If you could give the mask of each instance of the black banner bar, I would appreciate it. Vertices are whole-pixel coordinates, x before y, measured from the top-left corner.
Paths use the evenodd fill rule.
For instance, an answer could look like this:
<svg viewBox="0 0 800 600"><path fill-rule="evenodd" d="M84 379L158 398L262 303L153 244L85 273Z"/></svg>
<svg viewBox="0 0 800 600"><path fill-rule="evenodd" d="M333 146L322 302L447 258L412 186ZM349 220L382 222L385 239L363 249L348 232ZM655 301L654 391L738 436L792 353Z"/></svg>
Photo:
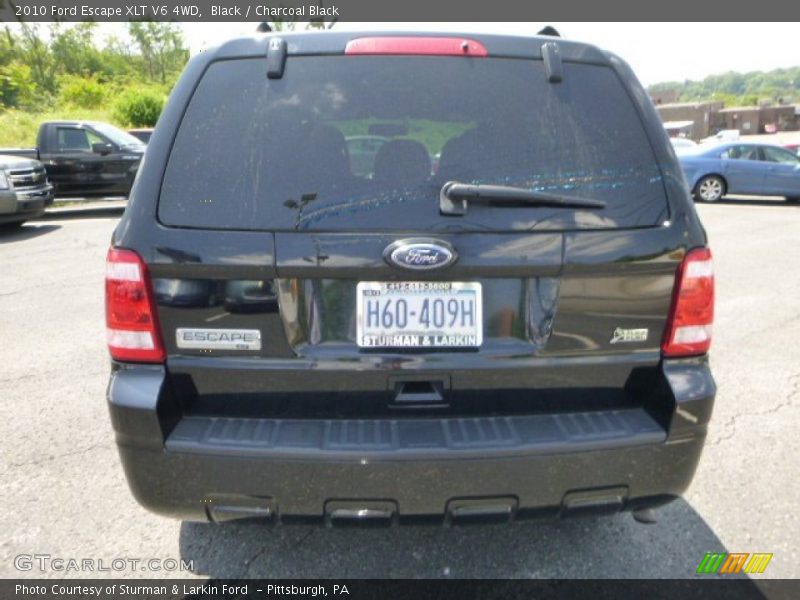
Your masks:
<svg viewBox="0 0 800 600"><path fill-rule="evenodd" d="M689 580L396 580L200 580L71 579L53 580L0 580L0 598L6 600L27 598L33 600L71 600L93 598L108 600L133 600L222 599L227 600L289 598L318 598L356 600L401 598L419 600L450 599L467 600L568 598L572 600L597 600L633 598L694 600L707 599L745 600L756 599L781 600L800 597L800 580L758 580L714 576Z"/></svg>
<svg viewBox="0 0 800 600"><path fill-rule="evenodd" d="M780 18L783 22L800 20L800 3L783 0L760 0L757 10L747 3L733 3L722 0L672 0L668 2L643 2L639 0L619 0L600 2L593 0L526 1L522 0L494 0L487 2L468 0L430 2L426 0L379 1L371 0L154 0L0 0L0 19L4 21L46 22L51 21L77 21L120 22L136 20L203 22L226 21L380 21L384 22L417 21L449 22L462 21L530 21L534 22L559 21L742 21L748 22ZM676 43L681 43L680 28L676 27Z"/></svg>

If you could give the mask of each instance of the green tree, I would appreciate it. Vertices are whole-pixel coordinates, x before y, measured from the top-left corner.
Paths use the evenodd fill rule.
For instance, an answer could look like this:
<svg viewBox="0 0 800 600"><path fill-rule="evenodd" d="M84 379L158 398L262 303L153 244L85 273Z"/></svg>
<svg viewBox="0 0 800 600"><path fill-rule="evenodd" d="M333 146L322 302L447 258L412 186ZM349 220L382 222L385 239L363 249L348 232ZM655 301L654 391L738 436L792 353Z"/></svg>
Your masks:
<svg viewBox="0 0 800 600"><path fill-rule="evenodd" d="M106 87L97 80L92 77L69 76L62 79L59 96L62 103L84 108L94 108L100 106L106 98Z"/></svg>
<svg viewBox="0 0 800 600"><path fill-rule="evenodd" d="M30 24L22 22L20 26L20 36L14 40L15 53L21 62L29 67L31 80L40 94L55 95L58 87L56 74L58 66L48 41L41 34L39 24Z"/></svg>
<svg viewBox="0 0 800 600"><path fill-rule="evenodd" d="M106 75L103 53L94 44L94 40L97 34L97 24L93 22L82 22L64 29L57 23L51 29L51 35L50 50L58 67L59 72L78 75L84 75L102 73Z"/></svg>
<svg viewBox="0 0 800 600"><path fill-rule="evenodd" d="M11 62L15 57L15 43L14 36L7 24L0 33L0 65L5 65Z"/></svg>
<svg viewBox="0 0 800 600"><path fill-rule="evenodd" d="M148 78L163 83L174 80L183 68L188 59L189 53L184 43L182 32L176 25L169 23L143 22L130 22L129 27L129 33L137 45L143 60Z"/></svg>
<svg viewBox="0 0 800 600"><path fill-rule="evenodd" d="M780 101L785 102L800 101L800 66L786 69L777 69L765 72L751 72L747 73L729 72L709 76L699 81L669 82L658 83L650 86L651 92L678 91L680 101L723 100L727 106L742 105L755 105L761 100Z"/></svg>
<svg viewBox="0 0 800 600"><path fill-rule="evenodd" d="M164 97L155 90L145 89L129 89L119 96L114 108L114 116L120 122L135 127L153 127L156 123L164 106Z"/></svg>
<svg viewBox="0 0 800 600"><path fill-rule="evenodd" d="M30 73L30 68L18 62L13 62L0 66L0 108L22 107L26 107L34 104L35 98L35 90Z"/></svg>
<svg viewBox="0 0 800 600"><path fill-rule="evenodd" d="M137 71L137 61L141 61L141 57L137 55L135 50L130 42L114 35L107 38L104 46L101 51L104 63L104 67L114 80L121 81L127 81L132 78Z"/></svg>
<svg viewBox="0 0 800 600"><path fill-rule="evenodd" d="M326 21L322 18L317 18L307 21L290 18L285 20L278 20L272 21L266 24L274 31L294 31L301 28L307 30L318 30L331 29L337 21L336 20ZM321 6L324 6L324 2L321 0L317 3ZM260 25L259 31L263 31Z"/></svg>

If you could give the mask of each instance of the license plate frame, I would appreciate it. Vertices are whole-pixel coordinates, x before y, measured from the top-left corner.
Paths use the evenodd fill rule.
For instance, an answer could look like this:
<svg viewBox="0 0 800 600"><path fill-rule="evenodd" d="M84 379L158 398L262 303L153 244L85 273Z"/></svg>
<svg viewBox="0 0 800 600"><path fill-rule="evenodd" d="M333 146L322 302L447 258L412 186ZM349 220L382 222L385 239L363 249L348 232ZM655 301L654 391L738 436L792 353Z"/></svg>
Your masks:
<svg viewBox="0 0 800 600"><path fill-rule="evenodd" d="M362 281L357 284L356 313L356 340L359 347L365 349L477 349L483 344L483 307L482 284L478 282L454 281ZM405 300L407 307L407 321L414 320L414 327L374 327L367 323L367 299L391 299ZM422 304L427 297L429 304L429 322L433 319L434 300L441 299L445 301L445 320L443 328L435 325L425 329L418 319ZM458 303L455 316L447 310L447 300L455 299ZM446 322L452 318L462 321L448 327ZM461 324L472 313L471 325ZM472 311L466 309L462 302L471 303ZM372 318L376 315L372 304Z"/></svg>

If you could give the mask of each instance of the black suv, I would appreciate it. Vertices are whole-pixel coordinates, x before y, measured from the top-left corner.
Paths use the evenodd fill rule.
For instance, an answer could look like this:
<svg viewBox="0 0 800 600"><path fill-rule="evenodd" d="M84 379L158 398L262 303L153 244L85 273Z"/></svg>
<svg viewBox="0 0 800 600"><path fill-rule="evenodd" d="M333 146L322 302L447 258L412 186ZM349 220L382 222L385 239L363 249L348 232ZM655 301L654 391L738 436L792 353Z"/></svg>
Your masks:
<svg viewBox="0 0 800 600"><path fill-rule="evenodd" d="M690 484L703 446L716 388L707 361L713 315L713 273L710 253L680 167L649 98L624 61L594 47L553 37L432 34L387 35L331 32L270 35L233 41L192 58L159 121L109 252L106 283L108 342L113 361L108 400L122 461L133 494L148 510L183 519L222 521L239 518L454 522L477 517L513 518L644 509L677 498Z"/></svg>

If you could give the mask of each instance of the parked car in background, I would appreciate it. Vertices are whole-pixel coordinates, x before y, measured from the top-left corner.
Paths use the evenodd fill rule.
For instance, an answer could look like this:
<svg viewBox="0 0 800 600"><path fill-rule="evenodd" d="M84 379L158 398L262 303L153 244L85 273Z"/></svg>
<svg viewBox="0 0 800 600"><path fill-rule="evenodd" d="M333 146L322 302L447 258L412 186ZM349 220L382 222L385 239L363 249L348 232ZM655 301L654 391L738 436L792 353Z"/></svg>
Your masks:
<svg viewBox="0 0 800 600"><path fill-rule="evenodd" d="M705 144L728 141L732 141L740 139L740 131L737 129L726 129L720 131L715 134L700 140L700 144Z"/></svg>
<svg viewBox="0 0 800 600"><path fill-rule="evenodd" d="M137 128L128 130L128 133L138 139L142 142L146 144L148 143L153 132L153 128Z"/></svg>
<svg viewBox="0 0 800 600"><path fill-rule="evenodd" d="M671 143L676 150L681 149L692 148L698 145L697 142L687 138L679 137L671 137L670 140Z"/></svg>
<svg viewBox="0 0 800 600"><path fill-rule="evenodd" d="M13 155L41 161L44 165L49 180L54 187L55 194L61 196L128 195L146 146L139 139L112 125L100 122L76 121L52 121L42 123L39 128L36 148L14 148L0 149L0 154Z"/></svg>
<svg viewBox="0 0 800 600"><path fill-rule="evenodd" d="M800 201L800 158L788 150L779 146L739 141L714 144L700 145L694 149L684 150L678 153L688 183L696 200L712 203L727 194L785 196L790 203Z"/></svg>
<svg viewBox="0 0 800 600"><path fill-rule="evenodd" d="M6 156L0 155L0 225L20 225L27 220L40 216L53 201L53 187L48 181L44 166L37 160L12 156Z"/></svg>

